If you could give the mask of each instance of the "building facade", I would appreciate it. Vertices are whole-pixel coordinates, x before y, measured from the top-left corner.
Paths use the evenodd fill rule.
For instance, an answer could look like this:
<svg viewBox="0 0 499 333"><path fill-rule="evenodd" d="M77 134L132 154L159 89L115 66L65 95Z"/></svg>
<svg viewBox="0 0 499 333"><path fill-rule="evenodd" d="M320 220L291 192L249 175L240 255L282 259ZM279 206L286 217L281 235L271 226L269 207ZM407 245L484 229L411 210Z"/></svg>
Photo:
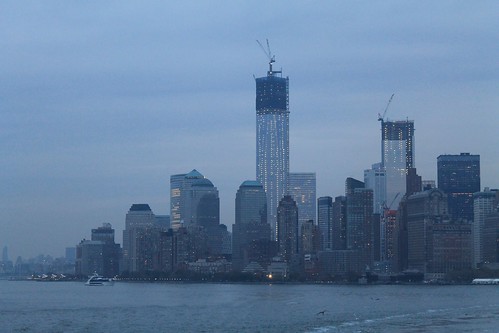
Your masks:
<svg viewBox="0 0 499 333"><path fill-rule="evenodd" d="M242 271L250 262L255 262L262 266L266 266L270 263L270 259L261 254L266 252L254 248L261 245L265 247L264 244L271 241L271 233L270 226L267 222L267 199L265 191L262 185L256 181L245 181L240 186L236 194L235 205L235 214L236 218L232 230L232 253L233 269L237 271Z"/></svg>
<svg viewBox="0 0 499 333"><path fill-rule="evenodd" d="M484 260L484 253L489 250L485 248L486 243L485 239L487 235L486 231L490 233L490 229L486 230L485 225L485 218L498 211L499 197L499 191L486 188L483 192L478 192L473 194L473 207L474 211L473 230L473 266L475 267L488 260ZM497 246L494 246L494 251L495 249Z"/></svg>
<svg viewBox="0 0 499 333"><path fill-rule="evenodd" d="M300 251L298 225L298 209L296 203L291 196L287 195L280 201L277 212L278 231L277 229L278 239L278 245L279 253L286 263L290 264L295 260Z"/></svg>
<svg viewBox="0 0 499 333"><path fill-rule="evenodd" d="M316 173L289 173L289 179L288 194L292 196L296 203L298 208L299 230L301 233L301 226L306 222L310 220L316 221Z"/></svg>
<svg viewBox="0 0 499 333"><path fill-rule="evenodd" d="M440 155L437 159L437 174L438 188L448 195L449 212L452 218L457 219L465 219L471 222L474 218L473 205L473 193L480 191L480 156L467 153L462 153L459 155Z"/></svg>
<svg viewBox="0 0 499 333"><path fill-rule="evenodd" d="M331 250L333 247L333 202L332 197L328 196L320 197L317 201L317 205L318 209L317 214L317 219L321 237L321 244L322 250Z"/></svg>
<svg viewBox="0 0 499 333"><path fill-rule="evenodd" d="M381 165L385 172L386 186L386 196L385 200L387 204L396 207L406 192L406 181L407 169L415 167L415 155L414 122L409 120L403 121L382 121L382 161Z"/></svg>
<svg viewBox="0 0 499 333"><path fill-rule="evenodd" d="M271 226L273 239L277 239L276 225L277 221L277 207L280 201L287 192L288 187L289 165L289 79L278 76L281 72L272 70L272 62L270 62L270 67L266 77L256 78L256 173L257 181L262 184L267 194L267 205L268 221Z"/></svg>

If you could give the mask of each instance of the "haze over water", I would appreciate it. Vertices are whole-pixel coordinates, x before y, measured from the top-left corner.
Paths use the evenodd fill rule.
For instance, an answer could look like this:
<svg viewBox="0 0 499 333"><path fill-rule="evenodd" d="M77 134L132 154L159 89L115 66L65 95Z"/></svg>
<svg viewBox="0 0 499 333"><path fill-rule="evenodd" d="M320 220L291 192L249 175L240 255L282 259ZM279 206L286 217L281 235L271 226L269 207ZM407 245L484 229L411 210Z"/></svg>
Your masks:
<svg viewBox="0 0 499 333"><path fill-rule="evenodd" d="M180 284L128 283L119 282L112 287L86 287L83 283L69 282L52 283L0 281L0 319L2 332L265 332L496 332L499 321L499 289L495 286L437 286L417 285L367 286L309 285Z"/></svg>

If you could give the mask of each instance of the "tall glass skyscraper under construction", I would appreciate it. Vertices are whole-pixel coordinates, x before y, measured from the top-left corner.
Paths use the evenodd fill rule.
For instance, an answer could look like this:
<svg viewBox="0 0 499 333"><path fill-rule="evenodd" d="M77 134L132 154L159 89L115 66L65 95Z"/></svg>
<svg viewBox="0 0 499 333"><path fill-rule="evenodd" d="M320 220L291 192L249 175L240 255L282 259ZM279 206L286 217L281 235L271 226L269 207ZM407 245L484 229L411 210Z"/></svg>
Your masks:
<svg viewBox="0 0 499 333"><path fill-rule="evenodd" d="M386 173L386 195L385 199L387 205L392 207L392 209L397 209L400 199L406 194L406 183L407 169L415 167L415 157L414 152L415 148L414 141L414 121L408 120L403 121L382 121L382 166Z"/></svg>
<svg viewBox="0 0 499 333"><path fill-rule="evenodd" d="M272 66L273 58L269 64L269 70L266 77L256 78L256 126L257 128L256 139L257 158L256 163L256 173L257 181L262 184L267 194L268 210L268 221L271 226L273 240L277 239L276 229L277 215L277 207L280 201L286 193L288 186L289 164L289 79L282 77L281 71L273 71Z"/></svg>

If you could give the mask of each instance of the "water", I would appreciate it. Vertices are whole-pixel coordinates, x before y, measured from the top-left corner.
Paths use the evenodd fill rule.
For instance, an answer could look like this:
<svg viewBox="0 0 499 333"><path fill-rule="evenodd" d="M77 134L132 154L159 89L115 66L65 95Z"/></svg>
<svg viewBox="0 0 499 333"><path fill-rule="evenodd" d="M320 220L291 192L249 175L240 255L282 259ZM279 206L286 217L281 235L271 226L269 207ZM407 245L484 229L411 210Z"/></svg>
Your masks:
<svg viewBox="0 0 499 333"><path fill-rule="evenodd" d="M316 332L499 332L499 286L368 286L302 285L187 284L116 283L113 287L90 287L76 282L52 282L0 281L0 332Z"/></svg>

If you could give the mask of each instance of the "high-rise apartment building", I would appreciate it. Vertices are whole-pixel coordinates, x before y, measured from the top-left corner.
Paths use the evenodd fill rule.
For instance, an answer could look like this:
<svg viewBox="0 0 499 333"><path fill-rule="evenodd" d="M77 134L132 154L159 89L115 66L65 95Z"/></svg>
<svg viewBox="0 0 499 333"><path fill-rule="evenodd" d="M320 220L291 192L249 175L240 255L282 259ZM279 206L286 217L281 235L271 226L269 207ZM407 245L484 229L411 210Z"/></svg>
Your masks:
<svg viewBox="0 0 499 333"><path fill-rule="evenodd" d="M277 217L277 207L280 201L287 192L288 187L289 165L289 78L283 78L281 72L272 70L272 61L269 63L270 67L266 77L256 78L256 175L257 179L263 186L267 194L268 221L271 226L273 239L277 239L276 227Z"/></svg>
<svg viewBox="0 0 499 333"><path fill-rule="evenodd" d="M316 221L316 173L289 173L289 177L288 194L292 196L296 203L298 208L299 227L299 231L301 234L301 226L306 222L310 220Z"/></svg>
<svg viewBox="0 0 499 333"><path fill-rule="evenodd" d="M474 216L473 207L473 193L480 191L480 156L467 153L462 153L459 155L440 155L437 159L437 164L438 188L447 194L449 214L455 219L465 219L472 222Z"/></svg>

